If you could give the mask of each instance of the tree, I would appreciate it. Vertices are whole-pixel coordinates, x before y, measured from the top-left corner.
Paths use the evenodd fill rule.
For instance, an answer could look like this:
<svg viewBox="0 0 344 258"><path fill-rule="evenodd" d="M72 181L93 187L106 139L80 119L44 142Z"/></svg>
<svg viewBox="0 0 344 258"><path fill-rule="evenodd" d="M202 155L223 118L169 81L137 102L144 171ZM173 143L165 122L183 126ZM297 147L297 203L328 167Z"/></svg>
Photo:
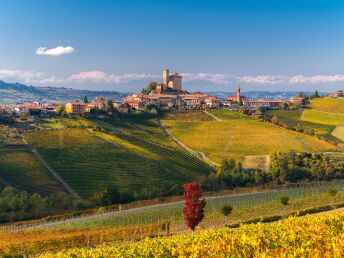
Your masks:
<svg viewBox="0 0 344 258"><path fill-rule="evenodd" d="M142 93L145 94L149 94L151 91L156 89L157 83L156 81L151 81L151 83L150 81L146 87L142 89Z"/></svg>
<svg viewBox="0 0 344 258"><path fill-rule="evenodd" d="M89 103L87 96L85 96L84 99L84 103L87 104Z"/></svg>
<svg viewBox="0 0 344 258"><path fill-rule="evenodd" d="M64 110L65 112L65 107L62 105L58 105L55 111L56 114L61 115Z"/></svg>
<svg viewBox="0 0 344 258"><path fill-rule="evenodd" d="M320 96L317 90L313 93L312 98L319 98Z"/></svg>
<svg viewBox="0 0 344 258"><path fill-rule="evenodd" d="M188 227L193 231L194 231L197 225L201 222L204 217L204 212L206 204L206 200L199 200L202 196L203 190L199 188L199 186L197 182L190 182L192 183L187 183L183 185L184 193L183 198L185 201L184 208L183 206L183 211L184 219Z"/></svg>
<svg viewBox="0 0 344 258"><path fill-rule="evenodd" d="M285 195L283 196L281 196L280 200L281 204L284 206L284 210L285 212L285 208L289 203L289 197Z"/></svg>
<svg viewBox="0 0 344 258"><path fill-rule="evenodd" d="M230 205L223 205L221 208L221 212L225 217L225 224L227 224L227 217L232 213L233 207Z"/></svg>

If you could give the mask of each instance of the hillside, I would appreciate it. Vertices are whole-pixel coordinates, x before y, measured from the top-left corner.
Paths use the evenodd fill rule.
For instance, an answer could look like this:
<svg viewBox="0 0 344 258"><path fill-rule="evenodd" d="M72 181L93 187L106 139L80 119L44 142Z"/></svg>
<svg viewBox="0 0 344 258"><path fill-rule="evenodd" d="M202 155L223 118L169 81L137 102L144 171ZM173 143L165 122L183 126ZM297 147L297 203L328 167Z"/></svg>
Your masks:
<svg viewBox="0 0 344 258"><path fill-rule="evenodd" d="M108 98L113 98L115 99L122 98L125 94L114 91L96 91L82 90L59 87L41 87L29 86L24 84L16 83L8 83L0 80L0 103L10 104L14 104L18 102L29 102L40 98L55 101L72 101L78 99L83 99L85 95L90 99L101 96Z"/></svg>
<svg viewBox="0 0 344 258"><path fill-rule="evenodd" d="M344 120L344 100L332 98L316 98L318 99L313 99L306 109L302 110L270 110L264 113L265 118L271 120L273 116L276 116L282 126L286 126L291 129L308 133L314 132L313 133L321 138L325 139L338 145L343 143L344 139L344 128L343 124Z"/></svg>
<svg viewBox="0 0 344 258"><path fill-rule="evenodd" d="M208 111L222 121L202 121L195 119L192 121L188 121L183 117L174 116L173 120L166 119L162 122L174 136L195 151L202 152L208 157L214 161L219 162L223 159L233 158L240 161L244 160L246 156L267 155L277 151L284 152L294 151L301 152L314 152L331 151L336 150L336 147L327 142L305 134L295 132L274 126L273 124L262 122L248 116L225 110L210 110Z"/></svg>
<svg viewBox="0 0 344 258"><path fill-rule="evenodd" d="M80 196L87 198L103 189L114 188L123 193L127 193L135 199L149 198L174 193L180 189L181 183L196 179L215 170L203 161L185 151L168 138L159 127L154 116L143 118L139 116L129 116L120 120L110 118L106 119L62 119L58 121L60 130L46 129L24 133L25 138L42 156L45 160ZM100 130L91 131L95 128L103 128ZM54 124L48 124L55 129Z"/></svg>

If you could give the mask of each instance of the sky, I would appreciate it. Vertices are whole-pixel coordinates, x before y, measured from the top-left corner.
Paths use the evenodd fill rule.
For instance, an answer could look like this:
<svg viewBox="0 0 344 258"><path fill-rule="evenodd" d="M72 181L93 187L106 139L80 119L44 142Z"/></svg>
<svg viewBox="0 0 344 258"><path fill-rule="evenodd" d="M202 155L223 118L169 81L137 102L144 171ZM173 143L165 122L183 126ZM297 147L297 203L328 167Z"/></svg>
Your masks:
<svg viewBox="0 0 344 258"><path fill-rule="evenodd" d="M0 0L0 80L43 86L70 87L79 89L129 91L134 92L139 90L152 80L161 81L162 68L169 68L171 72L177 72L183 75L183 88L190 91L234 91L239 84L243 91L256 90L280 91L317 90L328 92L344 88L344 1L320 0L262 0L258 1L242 0L168 0L163 1L147 0L82 0Z"/></svg>

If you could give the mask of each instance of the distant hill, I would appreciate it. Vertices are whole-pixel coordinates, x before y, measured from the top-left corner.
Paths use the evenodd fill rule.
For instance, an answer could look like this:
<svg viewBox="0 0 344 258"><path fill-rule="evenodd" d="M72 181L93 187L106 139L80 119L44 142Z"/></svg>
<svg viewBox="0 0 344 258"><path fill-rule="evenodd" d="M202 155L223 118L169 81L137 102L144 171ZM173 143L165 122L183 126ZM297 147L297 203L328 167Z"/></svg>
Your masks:
<svg viewBox="0 0 344 258"><path fill-rule="evenodd" d="M274 91L276 92L268 91L245 91L247 92L242 92L242 95L246 96L249 99L289 99L294 96L298 96L299 92L293 91ZM222 99L226 99L229 95L233 96L237 93L233 92L207 92L208 94L216 96ZM304 92L308 95L314 94L313 93L313 92ZM321 92L318 94L323 95L327 94L328 93Z"/></svg>
<svg viewBox="0 0 344 258"><path fill-rule="evenodd" d="M22 102L29 102L40 98L48 100L57 101L70 101L84 98L84 96L87 96L89 100L100 96L104 96L106 98L110 98L117 99L121 98L127 94L114 91L98 91L82 90L60 87L37 87L29 85L18 83L8 83L0 80L0 103L4 103L8 104Z"/></svg>

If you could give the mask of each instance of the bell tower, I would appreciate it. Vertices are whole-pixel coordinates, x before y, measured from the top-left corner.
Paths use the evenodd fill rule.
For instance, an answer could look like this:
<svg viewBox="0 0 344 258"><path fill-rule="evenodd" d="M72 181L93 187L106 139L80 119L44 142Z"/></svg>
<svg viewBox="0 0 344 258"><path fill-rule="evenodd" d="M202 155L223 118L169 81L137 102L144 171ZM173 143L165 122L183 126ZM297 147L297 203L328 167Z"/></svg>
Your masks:
<svg viewBox="0 0 344 258"><path fill-rule="evenodd" d="M164 69L163 72L163 82L164 86L168 86L168 84L170 80L169 71L168 69Z"/></svg>
<svg viewBox="0 0 344 258"><path fill-rule="evenodd" d="M240 86L237 87L236 98L237 102L240 102L241 98L241 93Z"/></svg>

